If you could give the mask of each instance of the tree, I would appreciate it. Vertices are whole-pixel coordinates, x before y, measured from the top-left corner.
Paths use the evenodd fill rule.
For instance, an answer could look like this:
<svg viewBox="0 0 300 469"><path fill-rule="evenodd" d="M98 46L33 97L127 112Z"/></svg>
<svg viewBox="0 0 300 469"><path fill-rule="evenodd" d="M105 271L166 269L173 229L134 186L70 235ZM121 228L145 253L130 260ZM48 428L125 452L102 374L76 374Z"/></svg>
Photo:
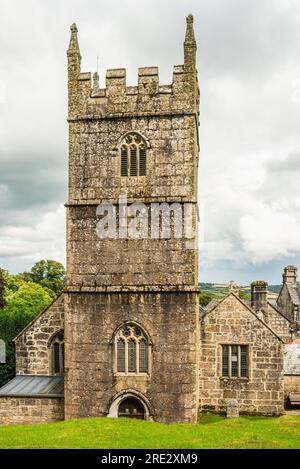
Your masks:
<svg viewBox="0 0 300 469"><path fill-rule="evenodd" d="M39 284L46 289L48 289L55 293L54 297L62 291L65 279L66 273L64 266L60 263L56 261L50 260L41 260L35 264L32 268L30 272L30 277L32 282Z"/></svg>
<svg viewBox="0 0 300 469"><path fill-rule="evenodd" d="M4 276L4 272L0 267L0 310L4 308L6 304L5 297L5 283Z"/></svg>
<svg viewBox="0 0 300 469"><path fill-rule="evenodd" d="M199 298L200 305L204 307L208 305L213 298L213 296L207 293L201 292L200 291Z"/></svg>
<svg viewBox="0 0 300 469"><path fill-rule="evenodd" d="M247 300L251 298L251 295L244 292L245 291L239 290L239 297L244 300Z"/></svg>
<svg viewBox="0 0 300 469"><path fill-rule="evenodd" d="M0 339L4 340L6 347L6 363L0 365L0 387L15 376L15 353L13 340L17 334L23 330L36 316L41 311L49 305L51 301L51 297L42 286L32 283L25 283L15 292L10 294L7 300L7 306L0 311Z"/></svg>

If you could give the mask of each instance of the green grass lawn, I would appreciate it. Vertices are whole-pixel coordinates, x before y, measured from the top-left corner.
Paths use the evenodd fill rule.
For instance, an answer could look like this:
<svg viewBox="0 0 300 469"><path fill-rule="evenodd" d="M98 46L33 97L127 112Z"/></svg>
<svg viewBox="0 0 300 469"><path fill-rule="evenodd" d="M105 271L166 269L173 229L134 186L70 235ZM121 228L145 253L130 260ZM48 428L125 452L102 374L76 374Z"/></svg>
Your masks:
<svg viewBox="0 0 300 469"><path fill-rule="evenodd" d="M248 417L242 417L236 420L228 420L218 415L204 415L198 425L186 424L177 424L167 425L139 420L99 418L84 419L40 425L0 427L0 448L91 448L122 449L129 448L160 449L177 448L181 449L206 448L284 448L300 448L300 416L289 415L278 418Z"/></svg>

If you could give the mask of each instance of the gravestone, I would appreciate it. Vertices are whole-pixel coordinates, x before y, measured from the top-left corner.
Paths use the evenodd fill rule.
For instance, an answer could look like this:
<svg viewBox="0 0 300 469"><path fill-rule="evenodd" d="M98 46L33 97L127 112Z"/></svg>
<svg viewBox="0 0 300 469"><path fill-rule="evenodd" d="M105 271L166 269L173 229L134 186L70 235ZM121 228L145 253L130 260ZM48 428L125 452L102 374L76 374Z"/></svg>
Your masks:
<svg viewBox="0 0 300 469"><path fill-rule="evenodd" d="M233 399L227 401L227 410L226 417L229 418L239 418L239 405L237 400Z"/></svg>

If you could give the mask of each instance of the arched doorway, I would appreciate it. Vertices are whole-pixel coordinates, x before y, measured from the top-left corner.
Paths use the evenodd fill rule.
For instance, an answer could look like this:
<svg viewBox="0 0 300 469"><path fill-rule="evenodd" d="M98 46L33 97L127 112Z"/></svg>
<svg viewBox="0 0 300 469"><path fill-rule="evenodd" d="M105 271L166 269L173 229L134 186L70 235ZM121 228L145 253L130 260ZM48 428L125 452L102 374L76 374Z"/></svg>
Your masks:
<svg viewBox="0 0 300 469"><path fill-rule="evenodd" d="M137 399L133 397L127 397L129 398L123 400L119 405L118 412L118 417L134 418L139 419L145 419L145 410L143 404Z"/></svg>
<svg viewBox="0 0 300 469"><path fill-rule="evenodd" d="M111 418L125 417L130 418L135 418L147 420L153 420L154 410L151 405L147 398L140 393L135 390L128 389L121 392L115 396L111 401L108 409L107 416Z"/></svg>

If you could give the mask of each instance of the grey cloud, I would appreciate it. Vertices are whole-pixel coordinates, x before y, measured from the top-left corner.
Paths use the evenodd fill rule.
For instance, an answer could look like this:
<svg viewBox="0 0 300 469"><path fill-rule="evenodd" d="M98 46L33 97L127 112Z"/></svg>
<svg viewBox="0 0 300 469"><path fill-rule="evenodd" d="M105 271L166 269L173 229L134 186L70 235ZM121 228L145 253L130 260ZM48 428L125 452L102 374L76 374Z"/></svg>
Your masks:
<svg viewBox="0 0 300 469"><path fill-rule="evenodd" d="M275 159L267 162L265 165L266 178L260 187L254 191L254 195L265 203L271 205L276 205L280 207L282 211L298 213L300 207L299 204L299 183L300 161L300 153L293 153L284 159Z"/></svg>
<svg viewBox="0 0 300 469"><path fill-rule="evenodd" d="M5 81L7 92L6 103L0 105L0 245L2 241L1 229L8 226L34 228L44 214L54 212L59 203L64 203L66 198L67 157L66 92L66 51L69 39L69 26L75 20L78 26L83 70L94 71L96 67L96 55L100 60L100 82L104 84L106 68L126 66L128 83L137 83L137 66L158 65L160 69L160 82L166 83L171 81L173 65L183 62L183 45L186 15L193 12L198 46L198 67L202 94L201 107L201 140L200 199L206 206L206 221L205 238L207 242L222 240L233 247L237 260L209 260L206 268L200 260L201 279L219 280L255 278L253 268L247 260L239 233L239 221L251 203L248 199L271 203L281 197L283 185L291 190L285 197L291 207L298 192L295 174L298 169L296 156L281 162L278 156L289 152L296 155L300 148L299 126L300 108L291 98L293 82L300 77L300 31L299 27L300 9L298 0L254 0L250 2L239 0L120 0L101 1L97 0L73 0L42 2L38 0L16 1L1 0L0 37L0 79ZM227 168L239 163L248 171L247 162L250 157L264 166L269 176L257 191L239 187L237 197L243 200L237 205L228 192L233 184L231 173ZM35 233L25 244L10 243L7 249L21 252L5 264L15 270L21 270L33 259L38 243ZM272 277L272 263L257 267L261 276ZM43 240L50 224L45 223L41 236ZM55 236L49 231L49 245ZM273 164L267 162L274 151ZM260 158L265 152L267 157L261 163ZM60 242L64 246L63 236Z"/></svg>
<svg viewBox="0 0 300 469"><path fill-rule="evenodd" d="M36 154L36 150L26 151L23 153L8 156L8 158L2 157L1 162L0 184L2 189L0 221L4 222L7 224L16 223L16 219L20 221L19 213L23 211L33 210L38 207L44 211L50 206L64 202L66 200L67 184L67 176L66 159L65 155L58 155L62 158L57 158L41 148L41 153ZM13 216L15 212L18 216Z"/></svg>
<svg viewBox="0 0 300 469"><path fill-rule="evenodd" d="M286 159L274 161L270 162L266 167L268 173L278 175L279 172L279 174L286 173L292 173L294 174L300 171L300 153L296 153L288 156ZM297 178L299 177L297 174Z"/></svg>

